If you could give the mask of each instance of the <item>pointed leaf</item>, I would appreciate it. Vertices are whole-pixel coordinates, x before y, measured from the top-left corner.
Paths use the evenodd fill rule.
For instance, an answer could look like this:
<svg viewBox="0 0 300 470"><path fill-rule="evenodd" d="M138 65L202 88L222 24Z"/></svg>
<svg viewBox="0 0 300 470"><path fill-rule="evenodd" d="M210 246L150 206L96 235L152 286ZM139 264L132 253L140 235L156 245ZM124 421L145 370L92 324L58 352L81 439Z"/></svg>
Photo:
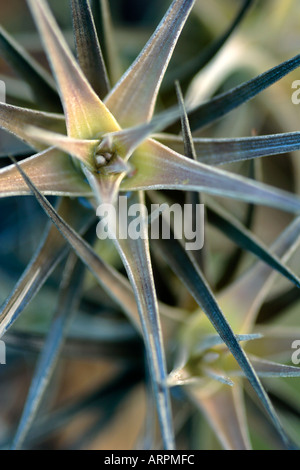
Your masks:
<svg viewBox="0 0 300 470"><path fill-rule="evenodd" d="M164 352L157 300L151 264L150 253L148 239L148 232L146 214L143 212L139 215L145 219L141 223L141 235L138 239L134 240L130 237L119 237L116 232L116 246L121 256L129 278L134 290L140 316L151 375L156 400L157 410L161 428L162 436L165 448L170 450L174 448L174 439L172 421L170 398L167 383L166 361ZM138 211L142 211L145 207L143 199L141 195L133 195L130 200L130 208L134 208L134 205L139 207ZM120 227L117 232L121 229L126 230L130 227L131 217L127 219L128 227ZM123 211L120 207L118 211Z"/></svg>
<svg viewBox="0 0 300 470"><path fill-rule="evenodd" d="M92 89L80 68L73 57L65 40L62 35L50 10L44 0L28 0L29 4L43 40L51 64L58 83L61 98L64 107L66 118L69 136L75 138L83 139L96 138L98 134L116 131L120 129L114 118Z"/></svg>
<svg viewBox="0 0 300 470"><path fill-rule="evenodd" d="M281 364L256 357L251 355L251 361L258 375L263 378L266 377L300 377L300 367L298 367ZM239 375L239 371L237 374L235 371L230 371L230 375Z"/></svg>
<svg viewBox="0 0 300 470"><path fill-rule="evenodd" d="M49 146L54 146L78 159L92 170L95 168L95 157L96 149L100 142L99 140L83 140L75 139L59 134L47 131L37 127L29 126L24 131L26 135L33 139Z"/></svg>
<svg viewBox="0 0 300 470"><path fill-rule="evenodd" d="M0 127L12 133L37 150L43 150L47 147L32 136L29 137L25 131L26 126L30 125L58 132L65 132L65 120L63 115L46 113L17 107L3 103L0 103Z"/></svg>
<svg viewBox="0 0 300 470"><path fill-rule="evenodd" d="M20 164L28 174L42 193L47 195L78 196L91 196L91 190L87 183L85 183L83 176L76 170L70 158L56 149L50 149L43 152L23 160ZM27 185L15 166L11 165L0 170L0 197L16 196L21 195L32 194Z"/></svg>
<svg viewBox="0 0 300 470"><path fill-rule="evenodd" d="M72 8L73 26L75 38L77 56L79 64L85 76L92 87L99 97L102 99L107 95L110 87L100 45L98 39L90 5L88 0L72 0L71 4Z"/></svg>
<svg viewBox="0 0 300 470"><path fill-rule="evenodd" d="M153 278L149 269L146 270L150 273L143 283L143 276L137 275L140 271L133 271L129 263L125 253L122 249L123 258L130 277L133 283L136 297L139 301L139 310L144 333L146 335L146 346L151 348L151 356L155 351L155 363L150 363L155 379L154 385L155 385L159 399L158 410L161 421L163 435L166 447L173 448L173 438L171 428L170 406L166 381L166 374L164 361L160 347L161 339L161 335L157 314L157 302L153 295L149 289L149 285L153 287ZM132 293L127 284L119 274L100 260L87 244L69 227L65 223L57 214L49 202L37 189L26 175L19 164L15 163L18 169L40 204L65 237L76 251L76 253L94 274L103 286L109 289L109 294L121 304L121 308L126 310L131 320L134 324L139 325L139 321L136 316L136 306L132 306ZM148 330L146 320L143 316L148 311L151 315L151 322L155 322L156 329L153 337ZM143 242L139 252L137 253L141 260L145 259L149 266L149 255ZM140 269L146 269L144 262ZM144 298L144 292L148 293ZM140 286L144 287L143 291ZM149 349L148 353L150 357Z"/></svg>
<svg viewBox="0 0 300 470"><path fill-rule="evenodd" d="M210 165L221 165L238 161L292 152L300 149L300 132L292 132L290 133L248 137L233 139L216 139L194 138L193 139L198 161ZM178 136L174 136L167 134L158 134L155 138L161 143L179 153L184 154L184 147L182 138Z"/></svg>
<svg viewBox="0 0 300 470"><path fill-rule="evenodd" d="M226 92L219 95L195 108L196 109L189 110L189 116L191 127L193 131L198 130L224 116L231 111L254 97L261 92L281 79L300 66L300 55L296 56L258 76Z"/></svg>
<svg viewBox="0 0 300 470"><path fill-rule="evenodd" d="M105 101L106 105L114 115L122 127L130 127L150 120L152 116L158 92L167 67L183 27L196 0L174 0L171 6L155 32L139 56L130 68L114 88Z"/></svg>
<svg viewBox="0 0 300 470"><path fill-rule="evenodd" d="M131 158L130 162L136 170L132 172L132 176L125 179L122 184L122 189L132 191L136 190L165 189L200 191L207 193L236 199L274 207L291 212L300 212L300 199L283 191L234 174L193 161L174 152L155 141L148 139L145 143L138 148Z"/></svg>

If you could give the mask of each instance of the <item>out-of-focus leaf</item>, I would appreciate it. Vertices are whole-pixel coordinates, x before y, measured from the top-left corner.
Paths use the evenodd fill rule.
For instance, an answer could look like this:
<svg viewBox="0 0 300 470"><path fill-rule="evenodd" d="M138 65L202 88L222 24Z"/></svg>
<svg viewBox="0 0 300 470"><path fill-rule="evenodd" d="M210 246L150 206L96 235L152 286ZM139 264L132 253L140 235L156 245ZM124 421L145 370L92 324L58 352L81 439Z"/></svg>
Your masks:
<svg viewBox="0 0 300 470"><path fill-rule="evenodd" d="M122 74L122 67L119 53L115 38L114 28L112 23L112 19L108 0L92 0L92 7L99 37L100 39L100 44L102 45L104 58L106 63L111 81L114 85L119 80Z"/></svg>
<svg viewBox="0 0 300 470"><path fill-rule="evenodd" d="M252 253L271 267L279 272L298 287L300 287L300 279L273 254L253 235L251 231L246 229L240 222L214 201L207 198L206 203L209 209L208 214L209 222L220 230L233 241L242 248Z"/></svg>
<svg viewBox="0 0 300 470"><path fill-rule="evenodd" d="M244 407L243 393L240 385L236 384L232 388L223 386L211 391L211 393L202 393L201 389L191 387L188 393L193 402L205 415L211 425L223 447L227 450L250 450L251 446L246 419Z"/></svg>
<svg viewBox="0 0 300 470"><path fill-rule="evenodd" d="M271 267L258 262L238 280L224 291L219 298L220 303L226 311L230 312L238 328L240 333L252 331L256 316L271 286L273 285L275 274ZM298 247L300 240L300 219L298 216L280 236L272 246L270 251L280 259L282 263L286 263L290 258Z"/></svg>
<svg viewBox="0 0 300 470"><path fill-rule="evenodd" d="M17 156L20 155L24 156L33 154L32 148L8 132L0 128L0 158L5 158L9 155Z"/></svg>
<svg viewBox="0 0 300 470"><path fill-rule="evenodd" d="M98 39L90 5L88 0L72 0L72 8L73 26L76 45L76 49L78 61L81 68L90 84L101 99L103 99L108 93L110 87L100 45Z"/></svg>
<svg viewBox="0 0 300 470"><path fill-rule="evenodd" d="M28 84L30 86L35 97L38 105L45 107L50 111L56 111L61 109L60 101L57 93L55 89L55 85L52 79L44 69L27 53L23 47L19 44L0 26L0 49L2 57L4 57L16 71Z"/></svg>
<svg viewBox="0 0 300 470"><path fill-rule="evenodd" d="M291 445L288 438L264 389L256 373L239 343L232 330L230 325L221 310L198 266L194 264L188 253L174 237L172 232L170 238L171 239L155 241L158 245L161 253L172 269L182 281L195 299L214 327L245 374L257 395L282 439L285 444L289 446Z"/></svg>
<svg viewBox="0 0 300 470"><path fill-rule="evenodd" d="M277 319L280 315L284 314L285 310L291 307L300 300L300 292L298 288L292 287L286 291L264 302L259 312L256 322L258 324L264 324Z"/></svg>
<svg viewBox="0 0 300 470"><path fill-rule="evenodd" d="M293 343L300 338L300 328L298 327L291 328L282 326L277 326L273 327L271 326L265 327L260 325L255 329L260 330L263 336L263 340L253 341L253 344L249 343L247 346L247 350L250 354L265 358L269 360L284 361L290 361L292 353L295 351L292 347Z"/></svg>
<svg viewBox="0 0 300 470"><path fill-rule="evenodd" d="M261 136L246 137L233 139L217 139L193 138L193 142L196 150L197 158L199 162L211 165L221 165L237 161L253 159L266 156L277 155L294 151L299 150L300 146L300 132L287 133ZM182 137L178 136L174 136L167 134L158 134L155 138L160 142L178 153L183 154L184 145Z"/></svg>
<svg viewBox="0 0 300 470"><path fill-rule="evenodd" d="M198 355L199 355L211 348L224 344L224 343L221 337L217 335L206 335L205 337L198 342L195 346L193 350L193 354ZM237 341L242 342L248 342L263 338L261 334L251 334L249 335L236 335L236 337Z"/></svg>
<svg viewBox="0 0 300 470"><path fill-rule="evenodd" d="M78 307L84 274L84 267L73 252L69 257L65 268L60 290L57 306L51 326L42 352L38 360L33 376L31 384L21 418L12 445L12 449L17 449L21 448L36 416L43 399L45 392L53 374L56 365L71 321Z"/></svg>
<svg viewBox="0 0 300 470"><path fill-rule="evenodd" d="M110 409L111 405L125 397L143 378L142 372L141 368L137 369L133 368L127 368L103 385L101 388L88 393L82 398L76 401L65 403L55 410L39 419L34 425L28 436L28 441L33 442L38 441L66 425L75 417L84 412L90 410L96 411L104 409Z"/></svg>
<svg viewBox="0 0 300 470"><path fill-rule="evenodd" d="M281 79L300 66L300 55L297 55L264 73L226 92L221 94L193 109L189 110L189 118L192 130L194 131L198 130L224 116L231 111L254 97L261 92Z"/></svg>
<svg viewBox="0 0 300 470"><path fill-rule="evenodd" d="M190 79L210 61L216 55L226 42L229 39L240 24L254 2L254 0L245 0L238 12L233 21L224 33L196 57L192 59L187 63L183 63L181 67L175 70L169 74L166 80L166 85L170 85L174 83L175 80L181 80L179 81Z"/></svg>
<svg viewBox="0 0 300 470"><path fill-rule="evenodd" d="M229 197L241 200L278 208L291 212L300 212L300 199L283 191L231 173L196 162L174 152L156 141L149 139L140 146L130 159L130 162L135 170L130 177L123 180L122 185L122 189L127 191L157 189L169 189L199 191L224 197Z"/></svg>
<svg viewBox="0 0 300 470"><path fill-rule="evenodd" d="M130 127L150 120L152 116L158 92L167 67L183 27L188 17L195 0L175 0L169 9L155 32L137 59L111 92L105 101L106 105L114 115L122 127Z"/></svg>
<svg viewBox="0 0 300 470"><path fill-rule="evenodd" d="M43 194L49 195L68 196L91 196L91 189L85 181L82 176L75 168L70 158L57 149L50 149L43 152L23 160L20 164ZM15 166L11 165L0 170L0 197L27 195L31 193L27 185Z"/></svg>
<svg viewBox="0 0 300 470"><path fill-rule="evenodd" d="M67 245L64 239L52 224L46 230L45 234L41 243L31 261L24 272L13 291L6 301L0 312L0 337L7 332L7 331L38 292L63 257L67 252ZM82 228L88 223L86 214L84 214L81 206L68 198L64 198L58 210L60 215L69 223L81 232ZM81 215L80 222L78 222L78 215Z"/></svg>
<svg viewBox="0 0 300 470"><path fill-rule="evenodd" d="M46 146L34 138L34 136L29 137L26 132L26 126L30 125L61 133L65 132L66 128L65 124L65 120L63 115L47 113L17 107L3 103L0 103L0 127L12 133L37 150L44 150Z"/></svg>
<svg viewBox="0 0 300 470"><path fill-rule="evenodd" d="M66 342L63 347L61 356L73 359L101 360L105 359L112 360L116 363L122 364L127 362L131 364L137 363L141 364L143 359L143 343L140 341L128 341L128 339L120 340L119 338L115 341L108 341L75 337L68 337ZM45 334L21 332L16 329L10 329L5 335L5 341L8 347L15 351L22 352L26 351L36 354L42 351L45 341ZM139 355L137 358L137 352Z"/></svg>
<svg viewBox="0 0 300 470"><path fill-rule="evenodd" d="M300 367L297 367L288 365L280 364L253 356L250 356L252 364L256 371L259 377L263 378L266 377L300 377ZM239 376L241 371L230 370L229 374L232 376Z"/></svg>
<svg viewBox="0 0 300 470"><path fill-rule="evenodd" d="M60 31L52 14L45 1L27 0L30 6L41 35L59 87L61 99L64 107L69 137L84 139L95 138L98 134L117 131L119 130L119 126L111 114L95 93L72 55L66 42Z"/></svg>

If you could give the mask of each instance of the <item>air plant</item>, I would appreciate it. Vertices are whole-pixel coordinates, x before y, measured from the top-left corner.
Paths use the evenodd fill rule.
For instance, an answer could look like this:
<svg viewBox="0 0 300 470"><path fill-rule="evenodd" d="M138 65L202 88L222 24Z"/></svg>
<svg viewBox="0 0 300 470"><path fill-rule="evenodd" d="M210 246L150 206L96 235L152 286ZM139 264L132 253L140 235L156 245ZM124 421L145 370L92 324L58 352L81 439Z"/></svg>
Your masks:
<svg viewBox="0 0 300 470"><path fill-rule="evenodd" d="M149 390L144 437L138 444L143 448L161 446L168 450L176 448L176 439L198 409L226 449L250 449L254 425L247 413L248 406L258 414L257 420L273 437L265 446L296 448L300 439L284 413L289 406L296 417L300 406L289 398L283 378L299 377L300 369L290 364L293 340L300 338L300 330L259 324L259 312L267 299L278 273L298 289L300 280L287 263L300 244L300 199L297 195L259 181L256 169L261 157L285 154L300 149L299 131L238 138L203 137L203 130L248 101L300 66L298 55L229 90L221 92L199 104L191 91L188 100L184 100L180 84L187 88L199 70L209 64L239 25L254 2L250 0L243 1L236 17L225 33L196 58L172 71L171 78L162 83L177 42L198 0L174 0L154 33L131 67L121 76L107 1L71 0L71 7L76 52L74 56L45 0L27 0L39 32L53 75L37 63L1 26L0 33L0 52L31 89L33 107L0 103L0 127L22 140L6 139L0 153L13 161L0 169L0 194L3 199L33 195L50 220L41 243L0 311L0 334L7 343L22 350L39 347L40 351L22 414L13 435L11 430L4 436L3 445L13 448L31 447L82 412L92 408L98 409L92 426L72 445L82 447L103 430L118 411L118 405L136 384L144 380ZM205 203L208 225L222 233L238 247L223 277L224 290L210 284L209 264L212 258L205 246L201 253L186 251L170 226L170 239L151 240L148 235L148 220L144 217L140 229L142 236L135 240L120 236L117 230L111 243L96 238L96 207L111 203L118 211L119 195L126 196L129 208L138 203L188 201L192 204L195 218L199 202ZM77 403L49 411L45 397L50 388L59 358L75 350L79 356L95 358L109 357L113 363L125 363L125 372ZM63 262L60 282L56 279L57 305L44 337L39 336L35 328L22 330L31 302ZM258 204L297 215L269 249L252 230L253 214ZM232 266L239 266L244 252L256 256L257 262L242 274ZM110 342L105 335L105 321L100 312L110 310ZM247 220L241 221L234 213L237 207L234 201L243 202L238 207L246 207ZM261 380L265 381L277 406L279 400L284 412L280 418ZM231 164L250 162L251 175L245 175L244 167ZM90 314L91 304L98 310L99 322ZM197 447L198 436L192 442L186 437L186 447ZM153 408L157 414L160 432L157 437ZM282 384L278 390L268 379L272 377ZM177 418L183 403L185 407L182 418ZM160 90L163 99L156 107ZM145 349L146 371L143 360Z"/></svg>

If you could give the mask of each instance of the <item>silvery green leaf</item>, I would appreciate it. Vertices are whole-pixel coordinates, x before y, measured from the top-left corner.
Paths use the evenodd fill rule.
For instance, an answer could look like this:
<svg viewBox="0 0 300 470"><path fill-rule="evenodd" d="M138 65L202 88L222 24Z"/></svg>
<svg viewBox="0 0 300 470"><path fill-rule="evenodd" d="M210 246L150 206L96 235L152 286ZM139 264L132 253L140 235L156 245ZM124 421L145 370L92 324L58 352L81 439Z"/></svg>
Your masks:
<svg viewBox="0 0 300 470"><path fill-rule="evenodd" d="M91 192L90 188L81 175L75 168L70 158L65 154L58 150L52 148L21 161L20 165L28 174L34 183L42 193L48 195L69 196L91 196ZM32 194L14 164L0 169L0 197L27 195Z"/></svg>
<svg viewBox="0 0 300 470"><path fill-rule="evenodd" d="M60 31L52 14L45 0L28 0L29 4L43 40L46 51L59 87L60 95L65 112L68 131L69 136L73 138L84 139L94 138L103 133L112 132L119 130L119 126L111 114L95 93L72 55L66 42Z"/></svg>
<svg viewBox="0 0 300 470"><path fill-rule="evenodd" d="M24 133L31 138L44 144L48 146L55 147L71 155L79 160L92 170L95 166L95 157L96 149L100 142L99 140L83 140L71 138L64 135L52 132L33 126L29 126L24 129Z"/></svg>
<svg viewBox="0 0 300 470"><path fill-rule="evenodd" d="M280 190L226 171L208 166L194 161L174 152L156 141L149 139L136 150L131 158L130 162L135 170L130 177L123 180L122 189L127 191L157 189L169 189L197 191L264 205L291 212L300 213L300 201L299 197Z"/></svg>
<svg viewBox="0 0 300 470"><path fill-rule="evenodd" d="M65 132L66 127L65 124L65 120L63 115L47 113L22 108L10 105L4 103L0 103L0 127L8 131L24 141L37 150L43 150L47 147L41 144L41 142L35 139L34 136L28 136L26 132L26 126L30 125L57 132Z"/></svg>
<svg viewBox="0 0 300 470"><path fill-rule="evenodd" d="M299 150L300 148L300 132L287 133L261 136L255 136L232 139L224 138L216 139L200 138L194 137L193 139L198 161L210 165L221 165L238 161L253 159L266 156L277 155ZM184 155L184 147L182 137L169 134L159 134L154 136L158 141L177 152Z"/></svg>
<svg viewBox="0 0 300 470"><path fill-rule="evenodd" d="M137 59L113 89L105 101L106 105L114 115L122 127L130 127L150 120L153 113L160 85L182 29L196 0L174 0L168 11L155 32Z"/></svg>
<svg viewBox="0 0 300 470"><path fill-rule="evenodd" d="M170 399L167 381L166 363L156 293L153 276L150 255L148 236L148 226L145 213L139 214L144 220L140 222L141 228L142 236L135 240L131 237L123 238L117 232L115 243L121 257L134 291L139 312L148 360L149 367L156 400L157 410L161 428L162 436L165 448L170 450L174 448L174 439ZM144 207L144 200L141 194L133 194L128 201L131 208L137 203L140 208ZM133 220L133 217L128 217L127 221L123 221L129 225L127 226L120 225L116 232L120 230L128 230Z"/></svg>
<svg viewBox="0 0 300 470"><path fill-rule="evenodd" d="M255 369L260 377L300 377L300 367L297 367L288 365L280 364L256 357L251 356L252 362Z"/></svg>

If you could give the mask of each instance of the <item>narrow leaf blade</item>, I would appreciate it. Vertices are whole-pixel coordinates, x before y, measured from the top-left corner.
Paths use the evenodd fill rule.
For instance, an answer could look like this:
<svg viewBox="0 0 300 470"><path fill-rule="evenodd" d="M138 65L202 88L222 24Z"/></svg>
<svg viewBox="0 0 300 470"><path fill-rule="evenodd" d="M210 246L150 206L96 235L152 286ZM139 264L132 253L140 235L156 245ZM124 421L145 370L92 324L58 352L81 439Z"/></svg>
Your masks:
<svg viewBox="0 0 300 470"><path fill-rule="evenodd" d="M125 74L111 92L105 102L107 106L118 120L122 127L130 127L150 120L152 116L158 92L167 67L182 29L187 19L195 0L175 0L172 4L162 21L144 49L128 71Z"/></svg>

